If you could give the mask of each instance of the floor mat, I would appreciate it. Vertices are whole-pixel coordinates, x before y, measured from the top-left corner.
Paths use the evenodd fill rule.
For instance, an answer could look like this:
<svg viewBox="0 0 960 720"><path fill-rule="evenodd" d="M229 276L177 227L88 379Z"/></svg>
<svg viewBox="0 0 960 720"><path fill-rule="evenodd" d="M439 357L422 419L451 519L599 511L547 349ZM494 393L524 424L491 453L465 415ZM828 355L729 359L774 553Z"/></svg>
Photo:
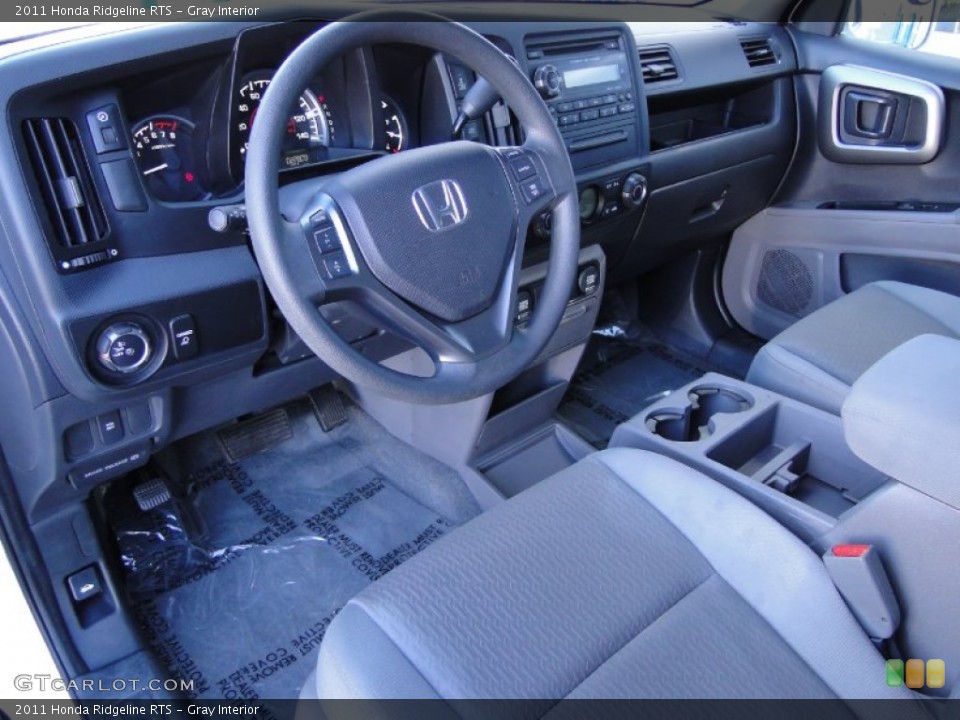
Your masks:
<svg viewBox="0 0 960 720"><path fill-rule="evenodd" d="M291 439L236 463L227 463L214 433L191 439L166 464L179 465L169 476L184 479L171 487L176 500L153 512L158 519L151 531L143 533L143 513L122 513L112 522L127 571L134 614L145 637L173 677L194 681L193 697L216 699L295 698L315 665L319 644L334 614L360 590L480 511L455 472L399 442L357 408L349 408L349 421L325 435L307 404L289 409ZM115 491L132 497L131 487Z"/></svg>
<svg viewBox="0 0 960 720"><path fill-rule="evenodd" d="M559 416L586 440L599 449L605 448L617 426L631 418L644 408L709 371L705 364L683 356L666 346L651 340L628 340L620 338L595 337L588 347L580 368L558 410Z"/></svg>

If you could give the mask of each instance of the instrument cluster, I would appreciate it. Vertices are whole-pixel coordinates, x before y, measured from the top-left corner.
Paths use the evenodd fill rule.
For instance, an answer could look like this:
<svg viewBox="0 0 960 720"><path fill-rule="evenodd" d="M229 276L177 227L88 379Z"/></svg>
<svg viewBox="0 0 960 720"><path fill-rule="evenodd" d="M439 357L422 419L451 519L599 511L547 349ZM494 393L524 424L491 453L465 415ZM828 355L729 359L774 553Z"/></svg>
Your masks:
<svg viewBox="0 0 960 720"><path fill-rule="evenodd" d="M185 91L168 92L170 83L158 86L158 91L140 93L151 100L141 103L130 129L132 145L145 187L155 200L167 203L187 203L234 195L242 189L245 160L251 135L264 96L279 65L307 31L300 29L299 33L276 38L261 33L245 38L242 33L228 62L220 67L217 82L198 85L187 101L162 104L163 95L185 95ZM369 61L374 54L357 50L357 57L343 58L327 68L304 89L290 110L278 167L282 173L331 171L324 167L366 155L398 153L412 146L409 127L402 105L381 90L371 76ZM179 83L191 81L181 75Z"/></svg>

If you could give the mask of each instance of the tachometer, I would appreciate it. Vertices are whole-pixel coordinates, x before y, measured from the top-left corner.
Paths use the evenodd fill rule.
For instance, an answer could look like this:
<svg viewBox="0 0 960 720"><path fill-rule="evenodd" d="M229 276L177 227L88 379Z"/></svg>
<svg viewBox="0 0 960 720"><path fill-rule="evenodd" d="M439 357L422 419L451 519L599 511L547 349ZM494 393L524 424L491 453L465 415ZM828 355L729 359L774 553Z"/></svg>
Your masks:
<svg viewBox="0 0 960 720"><path fill-rule="evenodd" d="M283 167L290 168L312 163L319 159L317 152L333 143L335 129L332 118L323 96L318 96L306 88L299 97L288 121L283 146L281 163ZM272 77L271 73L258 73L244 77L237 94L234 115L236 146L242 162L249 144L250 133L264 93L270 84Z"/></svg>
<svg viewBox="0 0 960 720"><path fill-rule="evenodd" d="M384 95L381 100L381 105L385 126L385 149L392 153L398 153L406 149L409 145L407 126L404 117L395 101Z"/></svg>
<svg viewBox="0 0 960 720"><path fill-rule="evenodd" d="M192 140L194 125L189 121L173 115L164 115L145 119L134 127L132 134L134 149L145 184L152 195L158 199L171 202L184 202L202 198L206 192L198 186L194 168L194 156Z"/></svg>

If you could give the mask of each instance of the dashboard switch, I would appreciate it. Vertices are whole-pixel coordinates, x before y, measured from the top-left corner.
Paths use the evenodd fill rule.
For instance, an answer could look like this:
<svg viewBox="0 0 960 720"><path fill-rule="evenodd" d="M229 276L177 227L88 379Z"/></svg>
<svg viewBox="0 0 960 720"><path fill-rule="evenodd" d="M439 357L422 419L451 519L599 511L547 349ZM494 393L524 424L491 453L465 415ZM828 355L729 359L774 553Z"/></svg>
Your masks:
<svg viewBox="0 0 960 720"><path fill-rule="evenodd" d="M600 278L600 271L598 266L594 265L588 265L580 271L577 282L578 288L583 295L589 295L594 293L598 289Z"/></svg>
<svg viewBox="0 0 960 720"><path fill-rule="evenodd" d="M98 570L96 566L91 566L75 573L67 578L67 584L73 601L78 604L91 599L99 595L102 591L102 586Z"/></svg>
<svg viewBox="0 0 960 720"><path fill-rule="evenodd" d="M171 320L169 325L172 342L173 352L176 359L181 361L195 358L199 353L199 347L196 326L193 316L188 315L182 315Z"/></svg>
<svg viewBox="0 0 960 720"><path fill-rule="evenodd" d="M113 411L97 417L96 421L101 441L105 445L111 445L121 442L124 436L124 432L119 411Z"/></svg>
<svg viewBox="0 0 960 720"><path fill-rule="evenodd" d="M531 291L526 289L520 289L517 294L515 321L516 324L523 324L528 322L532 316L534 301L533 295Z"/></svg>
<svg viewBox="0 0 960 720"><path fill-rule="evenodd" d="M133 374L144 368L153 357L153 349L151 340L144 328L134 322L122 322L111 325L102 331L96 343L97 357L102 367L111 372L122 374Z"/></svg>
<svg viewBox="0 0 960 720"><path fill-rule="evenodd" d="M90 112L86 115L89 130L97 153L100 154L125 149L127 145L118 108L115 104L110 104Z"/></svg>

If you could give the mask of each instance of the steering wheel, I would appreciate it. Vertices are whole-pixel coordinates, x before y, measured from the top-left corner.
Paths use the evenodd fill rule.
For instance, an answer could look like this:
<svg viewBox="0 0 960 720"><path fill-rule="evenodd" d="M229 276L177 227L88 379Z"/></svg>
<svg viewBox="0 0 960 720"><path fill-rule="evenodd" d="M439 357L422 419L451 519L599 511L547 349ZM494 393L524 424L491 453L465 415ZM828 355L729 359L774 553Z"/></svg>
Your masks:
<svg viewBox="0 0 960 720"><path fill-rule="evenodd" d="M344 22L329 24L305 40L278 69L261 102L247 152L245 176L247 214L254 252L266 283L286 319L315 355L347 380L403 401L434 404L462 401L490 393L519 375L542 351L560 323L575 278L580 242L575 179L566 149L549 111L527 78L504 53L474 31L453 22ZM278 173L282 142L291 107L312 78L329 62L355 48L382 43L405 43L423 46L453 57L486 78L518 117L526 136L522 146L500 149L461 140L378 158L337 175L304 181L307 200L293 212L281 208ZM434 374L426 377L405 374L376 363L345 342L319 312L324 304L351 301L377 319L382 328L419 346L433 360ZM531 321L521 330L513 326L525 236L532 219L548 208L553 212L548 273Z"/></svg>

